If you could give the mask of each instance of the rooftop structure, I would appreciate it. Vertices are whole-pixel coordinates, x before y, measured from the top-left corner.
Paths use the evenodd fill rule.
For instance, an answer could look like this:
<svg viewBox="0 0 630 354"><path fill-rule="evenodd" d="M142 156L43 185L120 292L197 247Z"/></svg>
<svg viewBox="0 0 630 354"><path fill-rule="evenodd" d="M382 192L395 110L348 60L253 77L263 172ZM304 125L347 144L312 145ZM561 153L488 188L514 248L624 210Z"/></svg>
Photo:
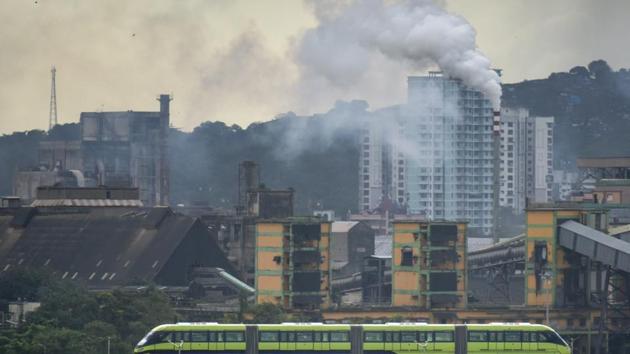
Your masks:
<svg viewBox="0 0 630 354"><path fill-rule="evenodd" d="M176 214L166 207L148 208L95 208L81 209L24 207L8 212L0 212L0 275L20 267L31 267L49 269L57 278L80 281L92 288L105 288L152 283L169 286L187 286L191 280L191 270L195 267L220 267L233 274L233 269L206 228L198 219Z"/></svg>

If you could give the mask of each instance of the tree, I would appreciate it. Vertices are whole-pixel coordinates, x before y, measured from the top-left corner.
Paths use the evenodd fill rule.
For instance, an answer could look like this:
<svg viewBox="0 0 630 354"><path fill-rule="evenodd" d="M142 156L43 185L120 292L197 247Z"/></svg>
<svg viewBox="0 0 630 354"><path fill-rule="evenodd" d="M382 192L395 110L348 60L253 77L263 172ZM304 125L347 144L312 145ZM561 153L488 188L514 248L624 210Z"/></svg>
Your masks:
<svg viewBox="0 0 630 354"><path fill-rule="evenodd" d="M575 66L568 72L571 74L586 78L588 78L590 77L590 73L588 69L586 67L582 66Z"/></svg>
<svg viewBox="0 0 630 354"><path fill-rule="evenodd" d="M606 61L599 59L601 60L595 60L588 64L588 68L592 76L597 79L602 79L609 78L612 70Z"/></svg>
<svg viewBox="0 0 630 354"><path fill-rule="evenodd" d="M265 324L282 323L286 318L283 308L279 305L268 303L264 303L262 304L258 304L253 307L251 312L253 316L252 323L261 323Z"/></svg>
<svg viewBox="0 0 630 354"><path fill-rule="evenodd" d="M45 345L47 353L85 353L104 352L109 337L111 352L116 353L130 352L135 344L152 328L163 323L177 321L177 315L170 305L168 297L153 286L136 294L119 291L93 293L76 283L55 280L38 271L24 270L0 279L0 293L12 300L19 294L29 294L30 298L41 302L40 308L31 314L19 328L0 331L0 353L14 354L41 354ZM0 301L8 299L0 297Z"/></svg>

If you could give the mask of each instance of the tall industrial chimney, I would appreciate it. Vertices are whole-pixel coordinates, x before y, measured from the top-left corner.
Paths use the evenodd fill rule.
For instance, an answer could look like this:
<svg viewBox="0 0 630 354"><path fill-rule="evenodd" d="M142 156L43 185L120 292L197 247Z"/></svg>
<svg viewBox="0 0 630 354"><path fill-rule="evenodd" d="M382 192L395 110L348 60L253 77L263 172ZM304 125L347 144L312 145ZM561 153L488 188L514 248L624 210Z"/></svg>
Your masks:
<svg viewBox="0 0 630 354"><path fill-rule="evenodd" d="M245 209L247 206L247 193L252 189L258 188L260 182L259 165L254 161L244 161L239 164L238 197L239 207Z"/></svg>
<svg viewBox="0 0 630 354"><path fill-rule="evenodd" d="M170 102L172 99L170 95L166 94L161 94L158 99L160 103L160 108L159 117L160 121L159 140L159 169L157 178L159 182L159 190L155 198L156 205L168 206L170 197L170 170L168 156L168 132L170 124Z"/></svg>

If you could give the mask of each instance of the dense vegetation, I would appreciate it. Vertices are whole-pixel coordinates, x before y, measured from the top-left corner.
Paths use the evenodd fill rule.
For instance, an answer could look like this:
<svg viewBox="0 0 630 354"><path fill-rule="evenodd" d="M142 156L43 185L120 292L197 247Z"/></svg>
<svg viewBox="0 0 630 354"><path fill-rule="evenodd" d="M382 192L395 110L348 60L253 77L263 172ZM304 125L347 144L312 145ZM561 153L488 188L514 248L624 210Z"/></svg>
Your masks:
<svg viewBox="0 0 630 354"><path fill-rule="evenodd" d="M0 352L8 354L24 354L37 353L62 354L105 353L109 338L112 353L131 353L134 344L156 325L175 321L177 317L164 294L151 287L137 293L126 293L119 291L91 293L76 283L57 281L44 272L29 270L20 270L0 278L0 311L7 312L8 301L14 301L18 299L41 302L41 307L26 318L26 322L16 329L12 328L0 329Z"/></svg>
<svg viewBox="0 0 630 354"><path fill-rule="evenodd" d="M520 83L503 85L503 105L524 107L530 109L530 114L538 116L555 116L554 146L556 157L556 168L570 168L577 156L630 156L630 140L626 139L630 128L630 70L624 69L614 72L604 60L598 60L590 63L588 67L576 66L568 72L552 73L547 79L526 81Z"/></svg>
<svg viewBox="0 0 630 354"><path fill-rule="evenodd" d="M18 327L0 327L0 354L37 354L41 353L54 354L81 354L106 353L107 344L109 339L111 353L131 353L134 345L152 328L160 324L191 320L176 313L172 307L167 296L152 286L136 292L124 292L119 290L91 292L77 283L57 280L50 274L40 270L22 269L4 274L0 279L0 312L7 313L9 302L18 300L41 303L41 307L26 317L24 322ZM261 304L244 308L249 314L245 316L248 323L280 323L284 321L310 321L314 319L286 314L280 306L269 304ZM196 319L202 321L216 321L226 323L237 323L239 315L235 313L227 313L217 318Z"/></svg>
<svg viewBox="0 0 630 354"><path fill-rule="evenodd" d="M235 202L237 190L237 166L240 161L248 159L258 161L262 167L262 180L268 187L279 188L293 187L296 191L296 205L299 213L315 208L331 208L342 214L357 206L358 172L356 139L361 120L368 114L365 102L337 103L330 112L310 117L300 117L290 113L267 122L252 124L245 129L236 125L228 126L221 122L205 122L189 133L173 130L170 137L172 203L206 202L215 207L231 207ZM612 71L606 62L599 60L591 63L587 67L577 66L567 72L551 74L548 78L504 85L503 105L527 107L534 116L556 116L555 149L557 168L571 168L576 156L593 155L630 155L630 140L624 138L630 128L630 70ZM37 143L43 139L77 139L79 126L71 124L58 127L48 134L41 131L17 133L0 137L0 194L11 194L12 177L15 169L29 167L36 163Z"/></svg>

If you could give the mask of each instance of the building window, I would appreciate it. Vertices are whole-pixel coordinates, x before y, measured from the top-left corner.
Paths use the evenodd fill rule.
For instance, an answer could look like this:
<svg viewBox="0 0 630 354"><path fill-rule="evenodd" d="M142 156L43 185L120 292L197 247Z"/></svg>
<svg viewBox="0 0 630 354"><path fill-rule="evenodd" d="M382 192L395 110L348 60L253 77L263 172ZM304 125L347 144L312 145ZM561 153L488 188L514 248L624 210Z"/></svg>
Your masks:
<svg viewBox="0 0 630 354"><path fill-rule="evenodd" d="M401 249L401 266L412 266L413 264L413 252L411 248L411 247L406 246Z"/></svg>

